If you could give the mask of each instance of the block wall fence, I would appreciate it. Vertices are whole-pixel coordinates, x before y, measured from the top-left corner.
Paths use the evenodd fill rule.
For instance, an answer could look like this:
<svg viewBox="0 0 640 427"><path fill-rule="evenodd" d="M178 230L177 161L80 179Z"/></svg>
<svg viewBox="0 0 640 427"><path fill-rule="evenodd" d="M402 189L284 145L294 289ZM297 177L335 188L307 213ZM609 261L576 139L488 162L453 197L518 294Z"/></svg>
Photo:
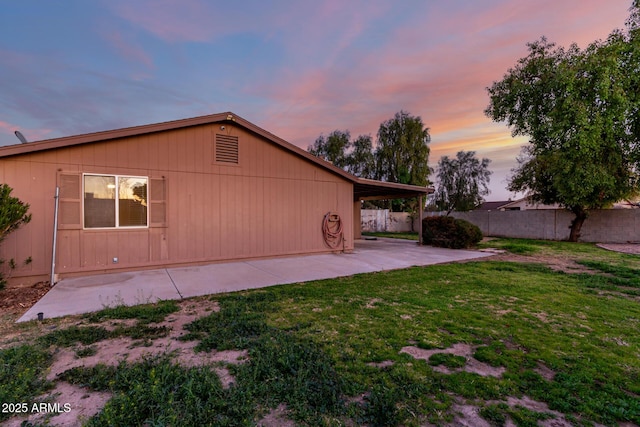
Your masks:
<svg viewBox="0 0 640 427"><path fill-rule="evenodd" d="M453 217L464 219L478 226L485 236L540 239L547 240L568 240L571 222L573 218L573 214L565 210L554 210L489 211L456 212L452 213ZM587 242L616 243L640 243L640 209L608 209L590 211L589 216L585 222L581 232L580 241ZM361 223L363 231L378 231L405 232L411 230L411 220L407 213L397 212L390 212L386 210L362 210ZM426 212L424 216L439 215L442 213ZM414 230L418 231L418 220L414 224Z"/></svg>
<svg viewBox="0 0 640 427"><path fill-rule="evenodd" d="M550 240L568 240L571 222L575 218L573 214L565 210L523 210L521 211L485 211L457 212L452 214L453 217L464 219L478 226L485 236L539 239ZM587 219L583 225L580 235L580 241L587 242L615 243L640 243L640 209L608 209L590 211Z"/></svg>

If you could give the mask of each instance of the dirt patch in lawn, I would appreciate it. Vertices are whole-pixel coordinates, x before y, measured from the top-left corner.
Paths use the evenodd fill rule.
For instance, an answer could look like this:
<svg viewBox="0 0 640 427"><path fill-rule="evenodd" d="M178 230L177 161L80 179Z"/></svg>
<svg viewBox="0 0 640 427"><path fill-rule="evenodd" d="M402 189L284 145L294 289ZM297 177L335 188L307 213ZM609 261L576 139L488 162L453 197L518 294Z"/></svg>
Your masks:
<svg viewBox="0 0 640 427"><path fill-rule="evenodd" d="M446 374L450 374L455 372L464 371L477 374L483 376L501 377L506 370L504 367L494 367L482 362L481 362L472 357L477 347L472 346L464 343L455 343L452 347L445 349L432 349L428 350L419 348L414 346L407 346L402 348L399 352L408 354L416 359L429 360L434 354L450 354L463 357L467 360L465 364L462 368L452 369L442 365L433 366L434 371Z"/></svg>
<svg viewBox="0 0 640 427"><path fill-rule="evenodd" d="M54 416L36 413L29 414L28 421L32 423L44 423L49 416L51 425L70 426L81 425L83 421L98 413L111 397L109 393L97 393L65 382L59 379L59 375L74 367L92 367L98 364L114 366L123 361L133 363L147 357L162 355L169 355L176 363L186 367L211 366L225 388L233 384L234 380L227 366L233 364L245 363L248 359L248 351L238 350L199 352L194 351L197 341L183 341L179 339L186 333L185 326L197 319L219 310L218 303L207 299L197 299L181 302L179 311L168 315L164 321L153 325L160 327L165 326L170 331L167 336L148 340L136 340L126 337L103 340L88 346L78 345L74 347L54 347L52 364L47 374L47 379L54 382L55 388L38 399L60 404L63 409L65 404L70 404L70 410L62 411ZM112 330L117 327L131 326L136 323L136 319L116 320L103 321L99 325ZM65 328L74 324L88 324L82 317L65 318ZM62 329L60 325L52 326L36 323L36 327L41 335L51 328ZM22 417L15 417L6 421L3 425L18 426L26 419ZM89 356L78 358L78 352L88 348L92 349Z"/></svg>
<svg viewBox="0 0 640 427"><path fill-rule="evenodd" d="M288 412L286 405L280 404L278 407L272 410L267 414L259 421L258 420L257 426L262 427L293 427L297 424L288 418Z"/></svg>
<svg viewBox="0 0 640 427"><path fill-rule="evenodd" d="M582 273L595 274L600 272L590 269L576 262L572 259L568 257L537 254L521 255L505 253L503 254L498 254L486 259L490 261L501 261L525 263L534 263L546 265L553 270L568 273Z"/></svg>

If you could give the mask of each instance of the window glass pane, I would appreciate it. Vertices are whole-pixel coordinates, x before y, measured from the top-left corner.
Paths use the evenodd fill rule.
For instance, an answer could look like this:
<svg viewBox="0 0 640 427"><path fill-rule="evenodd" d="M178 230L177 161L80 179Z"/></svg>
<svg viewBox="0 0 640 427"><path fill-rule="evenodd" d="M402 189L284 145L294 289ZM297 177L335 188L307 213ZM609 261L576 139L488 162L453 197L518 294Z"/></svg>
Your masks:
<svg viewBox="0 0 640 427"><path fill-rule="evenodd" d="M123 177L118 177L119 214L119 226L147 226L147 178Z"/></svg>
<svg viewBox="0 0 640 427"><path fill-rule="evenodd" d="M115 191L116 185L114 176L104 176L84 175L84 223L86 228L115 227Z"/></svg>

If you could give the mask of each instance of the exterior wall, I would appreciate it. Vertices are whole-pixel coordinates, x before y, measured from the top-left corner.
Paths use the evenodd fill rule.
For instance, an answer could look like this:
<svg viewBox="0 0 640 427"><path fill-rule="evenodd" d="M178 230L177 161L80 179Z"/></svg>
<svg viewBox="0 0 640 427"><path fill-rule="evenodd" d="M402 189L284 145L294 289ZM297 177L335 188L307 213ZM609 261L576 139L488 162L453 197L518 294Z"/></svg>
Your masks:
<svg viewBox="0 0 640 427"><path fill-rule="evenodd" d="M408 212L391 212L387 209L363 209L361 212L361 230L365 232L407 232L411 231L411 219ZM414 222L414 230L418 230L418 221L417 218Z"/></svg>
<svg viewBox="0 0 640 427"><path fill-rule="evenodd" d="M525 211L476 211L460 213L452 213L452 216L470 221L479 226L485 236L541 239L550 240L568 240L573 214L565 210L527 210ZM591 211L582 228L580 240L586 242L619 243L640 242L640 209L609 209Z"/></svg>
<svg viewBox="0 0 640 427"><path fill-rule="evenodd" d="M345 250L353 250L353 185L346 180L240 127L225 123L225 131L220 131L220 124L210 124L5 158L0 160L0 179L14 188L14 195L31 205L32 222L9 237L0 247L0 256L19 260L31 256L33 264L17 269L13 277L30 276L48 277L51 260L55 187L62 174L70 175L87 173L149 176L149 193L153 193L153 180L165 181L166 189L166 223L141 229L85 229L59 225L56 270L59 275L249 258L269 257L291 254L329 252L323 241L321 227L324 214L329 211L340 213L344 223ZM214 162L214 136L217 132L239 137L239 165L227 165Z"/></svg>

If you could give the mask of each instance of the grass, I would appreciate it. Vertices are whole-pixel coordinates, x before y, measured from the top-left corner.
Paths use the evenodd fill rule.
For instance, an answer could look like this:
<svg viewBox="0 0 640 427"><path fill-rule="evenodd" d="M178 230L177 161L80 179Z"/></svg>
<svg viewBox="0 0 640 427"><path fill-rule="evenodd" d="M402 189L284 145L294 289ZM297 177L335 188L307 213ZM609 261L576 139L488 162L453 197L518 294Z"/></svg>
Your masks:
<svg viewBox="0 0 640 427"><path fill-rule="evenodd" d="M139 324L158 323L164 320L167 315L178 311L179 307L176 301L172 300L162 300L154 304L138 305L134 306L118 305L114 307L109 307L97 312L86 315L85 318L91 322L99 322L110 319L137 319Z"/></svg>
<svg viewBox="0 0 640 427"><path fill-rule="evenodd" d="M0 394L0 404L19 404L29 402L29 407L34 402L39 402L38 396L52 388L53 384L44 378L45 372L51 361L51 354L38 346L24 344L7 349L0 350ZM12 412L3 410L0 413L0 421L8 419Z"/></svg>
<svg viewBox="0 0 640 427"><path fill-rule="evenodd" d="M381 237L386 238L390 238L405 239L418 241L418 232L363 232L362 235L365 236Z"/></svg>
<svg viewBox="0 0 640 427"><path fill-rule="evenodd" d="M637 297L640 257L604 251L592 245L504 239L481 244L488 247L498 247L525 256L559 257L577 261L593 273L570 274L551 270L546 265L486 260L385 272L215 296L221 309L189 324L183 339L197 341L198 351L246 349L249 354L247 363L228 367L235 378L235 385L224 389L211 367L187 368L178 365L167 355L111 367L76 368L63 374L65 379L92 389L112 392L114 396L100 414L90 420L88 425L253 425L268 410L284 403L295 421L304 425L402 425L443 424L452 421L454 403L470 403L479 407L481 416L494 426L506 425L509 419L519 426L531 426L554 415L507 404L507 398L528 396L565 415L574 425L640 423L640 335L640 305ZM42 375L50 359L50 346L91 345L95 338L123 332L103 332L98 325L83 325L49 333L16 356L1 351L2 362L26 381L3 387L21 399L33 400L48 386ZM468 361L463 357L437 352L428 360L417 360L400 350L410 345L426 349L445 349L456 343L466 343L474 347L473 358L492 366L505 368L502 377L485 377L462 370ZM146 319L163 319L172 307L161 305L121 311L106 311L84 319L93 321L132 317L140 319L127 334L137 332L151 340L156 332ZM21 395L24 383L35 384L30 395ZM433 369L440 365L454 370L447 375ZM36 362L23 356L28 352L40 357ZM543 377L543 370L554 372L554 378Z"/></svg>

